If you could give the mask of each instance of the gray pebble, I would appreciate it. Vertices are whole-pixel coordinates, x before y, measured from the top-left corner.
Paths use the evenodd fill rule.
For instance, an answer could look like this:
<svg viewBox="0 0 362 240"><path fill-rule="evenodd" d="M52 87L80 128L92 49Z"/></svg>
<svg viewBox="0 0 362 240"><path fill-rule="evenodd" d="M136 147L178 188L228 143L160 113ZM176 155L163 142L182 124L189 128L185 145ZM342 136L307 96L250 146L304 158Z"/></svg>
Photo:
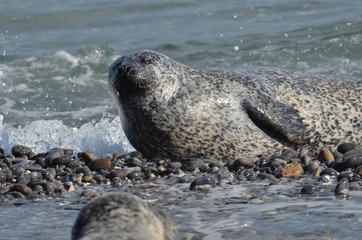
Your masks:
<svg viewBox="0 0 362 240"><path fill-rule="evenodd" d="M348 188L349 182L347 178L342 178L338 183L335 188L335 195L341 195L346 196L348 193Z"/></svg>

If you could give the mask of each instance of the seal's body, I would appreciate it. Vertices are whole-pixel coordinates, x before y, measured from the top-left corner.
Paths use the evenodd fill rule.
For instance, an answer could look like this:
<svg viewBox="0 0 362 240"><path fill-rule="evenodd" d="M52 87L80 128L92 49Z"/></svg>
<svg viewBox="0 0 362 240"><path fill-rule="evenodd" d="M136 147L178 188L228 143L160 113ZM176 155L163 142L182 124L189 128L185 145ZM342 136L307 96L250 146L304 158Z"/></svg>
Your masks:
<svg viewBox="0 0 362 240"><path fill-rule="evenodd" d="M343 141L361 142L361 133L362 103L361 99L362 79L348 79L305 75L300 73L269 69L245 69L239 72L212 70L196 70L174 61L160 53L144 50L120 58L111 65L109 76L110 87L118 104L123 128L126 135L132 145L148 157L160 157L183 161L200 158L208 162L217 160L226 161L242 157L258 157L275 153L288 147L296 149L307 144L313 151L322 146L334 146Z"/></svg>
<svg viewBox="0 0 362 240"><path fill-rule="evenodd" d="M154 208L150 208L148 204L135 195L124 193L113 193L106 194L91 200L88 204L83 207L78 216L72 230L72 240L82 239L83 240L140 240L158 240L165 239L166 235L170 239L178 239L177 231L172 229L172 223L163 211Z"/></svg>

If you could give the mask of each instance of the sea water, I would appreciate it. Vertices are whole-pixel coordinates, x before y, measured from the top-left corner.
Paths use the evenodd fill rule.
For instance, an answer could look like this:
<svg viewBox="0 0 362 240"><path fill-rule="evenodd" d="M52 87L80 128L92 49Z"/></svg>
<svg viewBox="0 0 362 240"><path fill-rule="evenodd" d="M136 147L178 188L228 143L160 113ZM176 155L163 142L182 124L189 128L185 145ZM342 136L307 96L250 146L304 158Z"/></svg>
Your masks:
<svg viewBox="0 0 362 240"><path fill-rule="evenodd" d="M212 68L235 70L249 66L267 66L300 71L313 74L325 74L339 76L362 77L362 3L354 0L338 1L327 0L317 1L258 0L240 1L235 0L217 1L163 1L159 0L130 1L88 0L73 1L67 0L62 1L38 0L31 1L19 0L8 1L2 0L0 4L0 145L8 154L13 145L20 144L31 147L34 152L44 152L54 147L71 148L77 152L90 150L99 155L131 151L132 147L124 135L117 114L117 107L109 93L107 79L109 65L118 57L142 49L151 49L161 52L178 61L193 67L205 69ZM6 238L10 239L12 231L15 239L23 233L29 236L34 231L34 239L49 239L49 235L58 225L47 222L40 235L36 235L39 230L37 224L42 225L40 219L30 215L35 210L41 215L41 210L23 204L17 208L0 208L0 215L12 216L10 220L16 222L23 218L25 222L31 221L33 225L1 225L0 231L9 233ZM219 207L216 213L204 216L205 225L200 225L206 237L218 239L224 235L211 235L215 231L221 233L225 223L208 228L209 223L224 211L229 212L228 208ZM61 208L57 221L69 229L77 212ZM243 213L233 214L228 225L243 225L246 221L242 217L253 218L252 210L245 208ZM301 224L310 225L307 217L296 218L288 230L293 232L293 226ZM62 229L53 239L67 239L70 233ZM190 215L192 219L179 219L189 222L198 222L196 215ZM287 210L278 213L287 218L291 212ZM329 221L332 226L339 227L344 223ZM342 206L335 211L342 215L346 210ZM304 206L313 208L313 204L306 201ZM224 239L239 239L231 234ZM51 202L49 208L57 209L56 204ZM202 207L189 205L191 209ZM359 224L360 218L352 218ZM320 220L327 221L327 215ZM44 214L52 214L47 209ZM280 200L284 206L287 201ZM352 206L349 211L353 212L353 199ZM261 237L269 236L265 232ZM281 230L277 224L276 231Z"/></svg>

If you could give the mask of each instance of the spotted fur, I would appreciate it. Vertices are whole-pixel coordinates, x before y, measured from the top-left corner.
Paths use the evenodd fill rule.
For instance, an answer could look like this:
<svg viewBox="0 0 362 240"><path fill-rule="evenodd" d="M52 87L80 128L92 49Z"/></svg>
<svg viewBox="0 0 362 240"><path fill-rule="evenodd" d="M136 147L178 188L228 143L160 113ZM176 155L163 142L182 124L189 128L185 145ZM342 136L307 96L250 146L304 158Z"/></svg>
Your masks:
<svg viewBox="0 0 362 240"><path fill-rule="evenodd" d="M311 76L296 72L289 72L276 69L262 69L256 68L244 69L240 72L213 70L197 70L172 60L166 56L150 50L143 50L120 58L111 65L109 75L110 88L118 105L124 131L131 144L148 157L170 158L174 160L185 161L200 158L208 162L232 160L241 157L257 157L274 154L287 147L296 148L308 145L313 151L323 146L329 147L345 141L361 142L362 80L321 76Z"/></svg>

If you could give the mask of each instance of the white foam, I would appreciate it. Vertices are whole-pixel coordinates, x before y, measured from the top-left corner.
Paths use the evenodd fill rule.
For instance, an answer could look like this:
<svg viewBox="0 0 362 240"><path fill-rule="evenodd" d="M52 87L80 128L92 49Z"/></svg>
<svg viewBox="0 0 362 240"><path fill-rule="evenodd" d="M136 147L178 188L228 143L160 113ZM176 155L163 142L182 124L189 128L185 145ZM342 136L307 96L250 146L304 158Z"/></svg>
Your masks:
<svg viewBox="0 0 362 240"><path fill-rule="evenodd" d="M71 63L71 68L73 68L77 66L79 61L79 59L65 51L61 50L63 51L57 51L54 55L55 58L58 59Z"/></svg>
<svg viewBox="0 0 362 240"><path fill-rule="evenodd" d="M129 143L122 130L120 122L118 118L112 119L103 119L95 123L90 122L85 124L78 128L69 127L58 120L37 120L23 127L13 128L15 127L10 127L3 123L3 116L0 114L0 146L5 150L6 154L9 154L13 145L24 145L29 147L36 153L45 152L54 147L67 148L73 149L76 152L91 151L100 156L117 152L124 153L134 150L132 146Z"/></svg>

